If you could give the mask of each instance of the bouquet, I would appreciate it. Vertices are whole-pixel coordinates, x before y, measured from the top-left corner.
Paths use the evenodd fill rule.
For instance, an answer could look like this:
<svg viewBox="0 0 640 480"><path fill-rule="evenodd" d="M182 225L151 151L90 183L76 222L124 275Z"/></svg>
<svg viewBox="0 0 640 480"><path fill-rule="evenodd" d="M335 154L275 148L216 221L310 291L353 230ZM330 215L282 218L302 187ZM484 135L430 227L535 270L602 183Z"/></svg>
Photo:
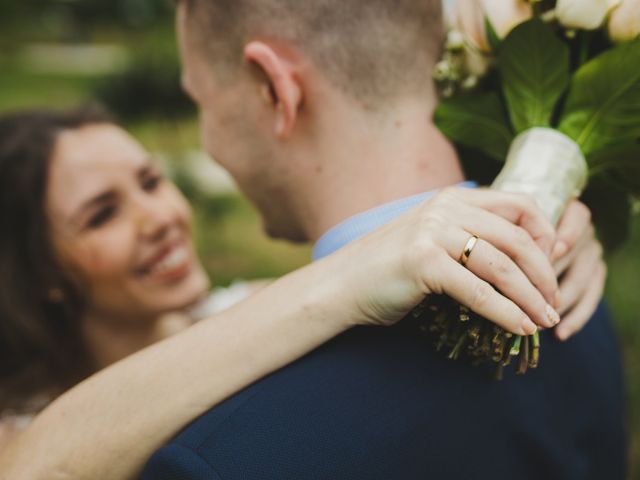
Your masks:
<svg viewBox="0 0 640 480"><path fill-rule="evenodd" d="M602 242L610 248L624 241L632 209L632 197L640 194L640 0L458 0L449 14L451 26L443 59L437 66L435 74L443 99L435 115L436 124L456 145L467 170L486 179L499 171L491 188L531 194L550 220L556 224L570 198L581 197L591 207ZM516 361L518 374L537 366L540 358L540 338L537 333L529 337L515 336L490 323L447 297L429 297L411 313L423 330L435 336L437 348L446 350L451 359L467 354L477 363L491 361L497 365L499 378L509 362Z"/></svg>

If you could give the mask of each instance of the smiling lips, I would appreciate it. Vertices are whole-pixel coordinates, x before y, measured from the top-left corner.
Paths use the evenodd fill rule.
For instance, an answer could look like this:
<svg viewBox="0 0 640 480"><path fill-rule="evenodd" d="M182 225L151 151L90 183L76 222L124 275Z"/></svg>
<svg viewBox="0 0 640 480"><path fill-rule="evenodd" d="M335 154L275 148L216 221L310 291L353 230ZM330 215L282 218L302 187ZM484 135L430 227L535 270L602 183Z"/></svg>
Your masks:
<svg viewBox="0 0 640 480"><path fill-rule="evenodd" d="M140 274L144 277L161 282L168 282L178 280L185 276L191 270L192 260L190 252L185 243L180 242L164 250L140 270Z"/></svg>

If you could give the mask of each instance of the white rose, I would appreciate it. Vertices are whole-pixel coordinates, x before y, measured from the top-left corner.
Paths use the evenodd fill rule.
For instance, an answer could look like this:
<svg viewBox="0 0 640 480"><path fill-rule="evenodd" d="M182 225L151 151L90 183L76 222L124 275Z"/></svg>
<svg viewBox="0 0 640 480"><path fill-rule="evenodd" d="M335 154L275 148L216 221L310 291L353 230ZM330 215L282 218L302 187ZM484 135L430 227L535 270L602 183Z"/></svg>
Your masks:
<svg viewBox="0 0 640 480"><path fill-rule="evenodd" d="M491 50L485 26L486 18L500 39L507 36L516 26L532 17L532 6L525 0L456 0L449 13L449 18L453 28L461 32L471 46L483 52L487 52Z"/></svg>
<svg viewBox="0 0 640 480"><path fill-rule="evenodd" d="M556 7L556 15L561 24L567 27L571 28L591 30L599 28L603 23L609 11L618 4L620 0L558 0Z"/></svg>
<svg viewBox="0 0 640 480"><path fill-rule="evenodd" d="M611 39L616 42L622 42L631 40L640 34L640 0L623 0L621 4L614 9L611 14L608 27Z"/></svg>

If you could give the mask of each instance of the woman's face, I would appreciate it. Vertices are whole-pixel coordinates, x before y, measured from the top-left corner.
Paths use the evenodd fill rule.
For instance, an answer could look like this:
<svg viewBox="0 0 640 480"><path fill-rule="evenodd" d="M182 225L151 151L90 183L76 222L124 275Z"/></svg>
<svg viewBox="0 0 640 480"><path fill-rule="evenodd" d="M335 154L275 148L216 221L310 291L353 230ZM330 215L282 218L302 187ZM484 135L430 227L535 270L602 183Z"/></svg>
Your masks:
<svg viewBox="0 0 640 480"><path fill-rule="evenodd" d="M132 318L149 318L188 306L197 300L208 288L208 280L194 252L191 229L191 212L186 200L172 183L164 178L141 145L123 130L111 124L96 124L62 132L57 138L49 173L46 201L54 249L60 260L82 283L88 294L88 313L126 322Z"/></svg>

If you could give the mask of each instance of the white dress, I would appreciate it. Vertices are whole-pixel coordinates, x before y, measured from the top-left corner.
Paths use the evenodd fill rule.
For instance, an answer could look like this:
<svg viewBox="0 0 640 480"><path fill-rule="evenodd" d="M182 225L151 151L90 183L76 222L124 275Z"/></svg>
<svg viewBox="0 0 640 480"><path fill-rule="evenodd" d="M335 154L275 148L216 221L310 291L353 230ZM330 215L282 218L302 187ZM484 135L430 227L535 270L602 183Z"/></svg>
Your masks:
<svg viewBox="0 0 640 480"><path fill-rule="evenodd" d="M189 315L195 322L215 313L225 310L249 296L255 288L248 282L237 280L232 283L229 287L222 287L216 288L205 298L189 311Z"/></svg>

